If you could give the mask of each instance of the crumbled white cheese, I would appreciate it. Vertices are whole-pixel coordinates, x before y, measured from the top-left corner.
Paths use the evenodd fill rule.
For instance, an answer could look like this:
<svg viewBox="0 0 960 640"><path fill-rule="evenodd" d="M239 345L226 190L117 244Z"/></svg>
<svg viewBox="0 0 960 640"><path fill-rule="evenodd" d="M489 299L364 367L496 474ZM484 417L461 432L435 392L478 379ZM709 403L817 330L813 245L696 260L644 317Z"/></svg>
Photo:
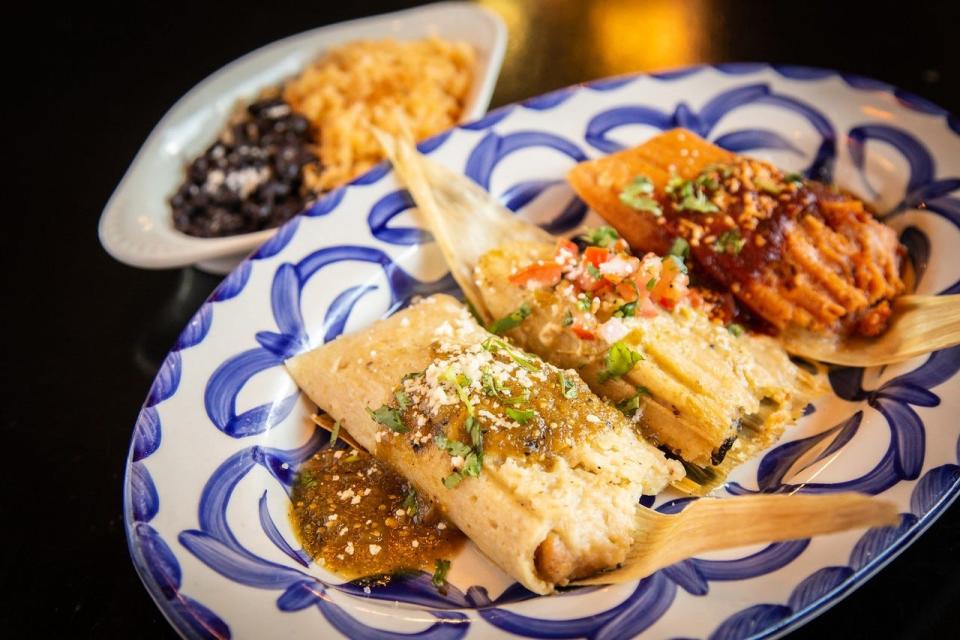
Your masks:
<svg viewBox="0 0 960 640"><path fill-rule="evenodd" d="M375 556L379 554L381 550L381 545L372 544L370 545L369 546L369 553L373 556Z"/></svg>

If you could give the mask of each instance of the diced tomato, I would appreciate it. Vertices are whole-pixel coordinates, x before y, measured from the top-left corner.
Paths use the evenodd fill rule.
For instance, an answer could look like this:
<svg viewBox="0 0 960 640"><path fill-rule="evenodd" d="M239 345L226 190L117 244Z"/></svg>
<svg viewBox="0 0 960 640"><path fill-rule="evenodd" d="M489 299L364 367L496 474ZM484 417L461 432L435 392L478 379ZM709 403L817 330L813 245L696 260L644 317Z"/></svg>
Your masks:
<svg viewBox="0 0 960 640"><path fill-rule="evenodd" d="M606 249L600 247L590 246L585 249L583 253L584 261L589 263L598 268L603 263L607 261L612 257L610 252Z"/></svg>
<svg viewBox="0 0 960 640"><path fill-rule="evenodd" d="M638 299L638 287L631 281L629 282L623 282L616 286L616 293L627 302L632 302Z"/></svg>
<svg viewBox="0 0 960 640"><path fill-rule="evenodd" d="M549 287L555 285L560 281L562 273L562 267L555 263L537 264L536 263L528 266L509 277L509 281L514 284L523 287Z"/></svg>
<svg viewBox="0 0 960 640"><path fill-rule="evenodd" d="M581 339L586 340L595 340L595 333L590 330L583 327L578 324L575 324L570 327L572 332L576 335Z"/></svg>
<svg viewBox="0 0 960 640"><path fill-rule="evenodd" d="M639 300L635 309L635 315L644 318L650 318L656 316L658 313L658 309L648 296Z"/></svg>

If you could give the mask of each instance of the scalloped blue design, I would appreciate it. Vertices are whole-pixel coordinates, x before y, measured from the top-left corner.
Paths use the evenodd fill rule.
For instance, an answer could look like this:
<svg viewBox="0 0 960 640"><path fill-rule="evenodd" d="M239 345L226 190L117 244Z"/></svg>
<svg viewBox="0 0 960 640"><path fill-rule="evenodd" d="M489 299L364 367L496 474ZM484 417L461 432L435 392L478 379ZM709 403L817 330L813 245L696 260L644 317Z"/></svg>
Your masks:
<svg viewBox="0 0 960 640"><path fill-rule="evenodd" d="M536 147L550 148L567 156L575 163L588 159L579 147L563 137L545 132L521 131L500 136L490 131L474 148L467 160L463 173L488 190L492 174L497 165L511 154L524 149ZM549 187L564 184L564 180L534 180L516 183L498 198L510 210L515 211L529 203ZM581 223L586 214L586 206L577 196L572 196L563 210L548 223L540 226L551 233L558 234L571 230Z"/></svg>
<svg viewBox="0 0 960 640"><path fill-rule="evenodd" d="M234 298L242 292L248 282L252 267L252 262L246 261L242 263L227 276L214 291L210 298L210 302L222 302Z"/></svg>
<svg viewBox="0 0 960 640"><path fill-rule="evenodd" d="M176 391L179 384L181 373L181 357L178 351L172 351L164 360L152 385L145 403L145 407L150 408L171 397Z"/></svg>
<svg viewBox="0 0 960 640"><path fill-rule="evenodd" d="M320 217L325 216L333 212L341 203L346 192L346 188L340 187L329 192L322 197L312 206L304 214L309 217Z"/></svg>
<svg viewBox="0 0 960 640"><path fill-rule="evenodd" d="M212 306L204 304L191 319L178 338L174 346L174 350L179 351L190 347L200 343L204 338L209 330L212 322Z"/></svg>
<svg viewBox="0 0 960 640"><path fill-rule="evenodd" d="M297 569L261 559L239 544L226 521L226 510L238 481L256 467L264 469L288 492L298 464L327 440L321 431L303 446L289 452L257 446L245 448L223 463L207 482L198 511L199 527L177 536L184 548L222 575L241 584L277 591L280 612L315 607L336 630L352 637L461 638L473 622L457 609L477 609L480 617L498 628L529 637L620 637L642 632L669 610L679 587L694 598L708 595L711 581L734 581L765 575L794 561L809 547L806 540L775 544L743 558L723 561L688 559L646 578L624 602L606 611L570 620L544 620L511 611L508 606L536 596L515 583L492 602L481 587L437 593L424 572L404 576L367 593L357 584L328 585ZM854 546L847 566L822 567L797 584L786 603L757 604L728 617L710 637L770 636L800 622L861 581L904 546L960 492L960 466L948 463L922 473L925 432L917 407L937 407L941 398L932 390L960 370L960 347L932 354L922 366L871 390L863 388L863 370L847 369L832 371L831 382L837 395L863 407L850 418L818 434L773 448L761 461L757 482L760 491L831 491L849 489L878 492L905 480L916 479L910 504L898 527L869 530ZM210 379L203 398L214 426L236 438L262 433L290 414L296 395L238 413L235 399L249 378L310 345L336 338L344 329L357 302L378 287L373 282L348 285L334 297L315 336L308 335L301 310L301 291L309 280L335 261L358 261L379 265L390 292L388 314L408 303L411 296L453 289L449 275L436 282L420 282L405 272L385 253L371 245L322 248L296 262L262 265L272 270L271 305L275 326L255 331L256 346L225 360ZM306 218L295 218L224 280L186 327L159 372L134 430L124 496L131 553L148 589L173 624L187 637L229 637L230 629L216 614L180 592L181 569L172 550L148 523L159 511L160 493L144 463L163 443L157 406L177 393L183 364L178 352L203 342L215 322L212 305L242 294L257 260L281 256ZM609 132L625 123L688 127L706 136L726 114L745 104L761 104L799 114L821 136L821 144L805 170L810 177L829 178L838 137L827 117L795 96L774 92L761 78L715 94L697 113L681 102L671 111L658 111L637 103L594 115L584 142L601 150ZM905 199L888 216L920 206L960 227L960 178L937 176L932 155L913 135L885 124L864 123L846 133L850 153L862 170L864 144L878 140L900 151L911 168ZM458 129L479 134L467 161L469 175L486 187L496 164L515 149L545 145L577 161L585 158L578 141L535 130L502 134L492 130L518 108L511 105ZM861 477L843 483L790 485L791 476L841 450L857 434L864 412L872 409L884 417L890 431L890 444L872 469ZM426 609L437 621L422 631L399 635L365 625L325 596L332 589L352 597L404 603ZM389 226L392 219L410 205L400 191L380 198L381 210L367 212L371 239L400 247L429 241L429 236L416 229ZM717 136L715 142L736 151L766 148L802 155L791 140L772 130L752 128ZM900 103L917 112L945 118L946 125L960 134L960 121L929 102L876 81L847 74L841 80L856 90L893 93ZM712 67L734 78L773 72L798 84L838 76L834 72L800 67L738 63ZM615 92L638 80L636 75L595 82L528 100L523 109L547 111L562 108L578 91ZM306 212L306 217L326 217L341 208L347 191L379 183L391 175L385 163L328 195ZM284 539L266 506L266 493L260 495L258 510L262 532L296 567L305 568L308 558ZM511 210L520 209L557 184L557 180L535 180L510 184L500 197ZM922 277L931 245L921 230L907 228L902 234ZM582 220L583 203L573 200L545 226L556 233L570 228ZM670 83L711 69L699 65L651 75L657 82ZM452 134L450 130L418 145L425 154L441 147ZM659 512L676 513L691 501L683 498L659 506ZM816 446L823 448L813 461L803 457ZM751 491L731 484L731 494ZM944 291L960 291L960 280ZM955 453L960 464L960 438Z"/></svg>
<svg viewBox="0 0 960 640"><path fill-rule="evenodd" d="M415 208L415 203L407 190L403 189L389 193L376 202L372 207L367 219L371 234L374 238L390 244L405 245L424 244L433 240L431 232L415 227L388 227L390 220L408 210Z"/></svg>
<svg viewBox="0 0 960 640"><path fill-rule="evenodd" d="M273 257L275 256L286 247L295 234L299 226L301 218L295 217L280 227L275 235L274 235L263 244L251 256L251 260L261 260Z"/></svg>
<svg viewBox="0 0 960 640"><path fill-rule="evenodd" d="M704 104L699 113L694 112L685 102L679 102L672 114L657 108L640 105L619 106L597 114L588 123L584 137L590 145L606 153L614 153L624 146L608 137L612 130L630 124L643 124L663 130L682 126L707 139L722 118L732 111L748 104L765 104L792 111L806 119L820 135L822 141L813 160L804 171L808 177L829 181L832 175L832 166L836 153L836 135L830 122L818 111L803 101L773 92L767 83L756 83L730 89L719 94ZM764 149L784 149L799 153L793 144L775 132L755 129L727 133L714 140L716 144L736 152Z"/></svg>
<svg viewBox="0 0 960 640"><path fill-rule="evenodd" d="M709 636L710 640L738 640L745 638L755 637L761 632L771 627L775 627L791 615L793 611L789 606L772 604L757 604L742 610L727 619Z"/></svg>
<svg viewBox="0 0 960 640"><path fill-rule="evenodd" d="M159 448L161 440L161 432L159 418L155 407L146 407L141 411L135 426L131 449L131 457L134 462L139 461L149 456Z"/></svg>

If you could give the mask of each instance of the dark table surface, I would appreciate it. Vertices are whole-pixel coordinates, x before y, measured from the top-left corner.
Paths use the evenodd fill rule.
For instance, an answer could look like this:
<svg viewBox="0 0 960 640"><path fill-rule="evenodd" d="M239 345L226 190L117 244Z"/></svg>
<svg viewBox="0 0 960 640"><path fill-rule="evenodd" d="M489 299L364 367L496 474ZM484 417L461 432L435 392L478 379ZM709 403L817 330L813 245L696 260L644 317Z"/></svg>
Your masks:
<svg viewBox="0 0 960 640"><path fill-rule="evenodd" d="M285 2L276 0L250 8L202 3L138 3L93 7L81 3L40 8L33 15L6 15L9 47L17 31L28 38L7 54L4 138L13 138L15 153L7 155L3 214L9 226L3 249L4 331L2 426L6 451L3 472L0 629L42 637L150 638L175 636L141 585L128 557L121 512L121 484L132 425L159 363L180 328L218 280L194 270L142 271L112 261L97 244L96 228L101 209L151 128L180 96L208 74L257 46L308 28L408 6L407 2ZM879 78L922 95L956 113L960 112L960 57L956 45L958 12L947 3L733 2L490 0L484 3L504 18L510 31L508 51L492 105L497 106L580 81L628 71L651 70L697 62L764 61L822 66ZM954 505L907 551L847 599L794 634L798 637L956 637L960 605L960 505Z"/></svg>

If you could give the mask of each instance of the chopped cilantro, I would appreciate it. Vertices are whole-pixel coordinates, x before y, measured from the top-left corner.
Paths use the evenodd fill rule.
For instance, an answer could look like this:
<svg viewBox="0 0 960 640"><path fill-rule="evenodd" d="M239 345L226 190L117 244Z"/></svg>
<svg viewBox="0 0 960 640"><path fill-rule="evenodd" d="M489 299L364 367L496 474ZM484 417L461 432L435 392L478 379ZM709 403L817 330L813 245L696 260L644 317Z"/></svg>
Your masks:
<svg viewBox="0 0 960 640"><path fill-rule="evenodd" d="M559 371L558 376L561 390L564 397L568 399L573 399L577 397L578 393L578 389L576 383L572 380L567 379L563 371Z"/></svg>
<svg viewBox="0 0 960 640"><path fill-rule="evenodd" d="M476 452L472 451L466 455L461 473L462 476L467 477L479 477L482 466L482 461L479 454Z"/></svg>
<svg viewBox="0 0 960 640"><path fill-rule="evenodd" d="M646 387L640 386L634 395L616 405L617 409L629 417L633 417L639 409L640 405L639 397L642 395L650 396L650 392Z"/></svg>
<svg viewBox="0 0 960 640"><path fill-rule="evenodd" d="M621 341L616 341L607 352L604 362L605 366L604 370L599 374L600 382L604 382L613 378L618 378L629 372L637 362L643 359L642 355L631 349Z"/></svg>
<svg viewBox="0 0 960 640"><path fill-rule="evenodd" d="M469 435L470 435L473 446L478 453L482 457L483 435L479 422L470 415L465 422L465 427Z"/></svg>
<svg viewBox="0 0 960 640"><path fill-rule="evenodd" d="M619 239L619 235L612 227L606 226L600 226L602 227L586 229L580 237L589 245L597 246L607 248L611 246Z"/></svg>
<svg viewBox="0 0 960 640"><path fill-rule="evenodd" d="M707 199L706 194L702 191L697 190L695 194L688 195L683 198L678 205L678 209L693 211L703 213L710 213L719 211L719 208L714 203Z"/></svg>
<svg viewBox="0 0 960 640"><path fill-rule="evenodd" d="M592 306L592 300L588 297L584 295L578 298L578 308L583 311L589 311Z"/></svg>
<svg viewBox="0 0 960 640"><path fill-rule="evenodd" d="M439 589L443 588L447 582L446 577L449 571L451 564L449 560L443 559L437 559L435 563L435 570L432 577L432 584Z"/></svg>
<svg viewBox="0 0 960 640"><path fill-rule="evenodd" d="M678 175L674 174L669 178L664 190L669 195L673 195L684 188L690 182L680 178Z"/></svg>
<svg viewBox="0 0 960 640"><path fill-rule="evenodd" d="M653 183L646 176L638 175L622 189L619 195L619 199L625 204L636 210L648 212L656 216L662 216L662 210L659 204L652 196L654 190Z"/></svg>
<svg viewBox="0 0 960 640"><path fill-rule="evenodd" d="M501 383L488 371L486 371L481 374L481 385L485 394L489 396L497 396L502 390Z"/></svg>
<svg viewBox="0 0 960 640"><path fill-rule="evenodd" d="M406 410L410 404L409 398L405 392L398 390L394 394L400 413Z"/></svg>
<svg viewBox="0 0 960 640"><path fill-rule="evenodd" d="M588 272L593 278L597 279L601 278L601 273L598 268L591 263L587 262L586 267Z"/></svg>
<svg viewBox="0 0 960 640"><path fill-rule="evenodd" d="M783 188L774 182L774 181L762 178L755 178L754 183L764 192L774 196L778 195L782 192Z"/></svg>
<svg viewBox="0 0 960 640"><path fill-rule="evenodd" d="M745 331L744 327L742 325L735 323L731 323L726 327L729 332L736 337L739 337L743 335Z"/></svg>
<svg viewBox="0 0 960 640"><path fill-rule="evenodd" d="M522 425L528 423L535 415L535 410L524 410L511 407L507 407L504 412L513 420Z"/></svg>
<svg viewBox="0 0 960 640"><path fill-rule="evenodd" d="M522 394L518 396L512 396L501 392L501 402L513 405L523 404L529 401L530 394L529 390L524 390Z"/></svg>
<svg viewBox="0 0 960 640"><path fill-rule="evenodd" d="M448 368L441 376L441 379L453 386L460 400L464 405L470 417L474 415L474 408L469 399L469 395L467 389L471 383L468 377L462 373L454 375L452 368Z"/></svg>
<svg viewBox="0 0 960 640"><path fill-rule="evenodd" d="M311 487L316 484L317 480L310 471L302 471L299 475L299 479L302 485L307 488Z"/></svg>
<svg viewBox="0 0 960 640"><path fill-rule="evenodd" d="M797 172L793 172L784 176L784 181L790 183L795 183L799 185L803 185L803 175Z"/></svg>
<svg viewBox="0 0 960 640"><path fill-rule="evenodd" d="M331 435L329 445L331 446L335 445L338 439L341 424L341 420L336 420L331 431Z"/></svg>
<svg viewBox="0 0 960 640"><path fill-rule="evenodd" d="M520 325L525 319L529 317L532 311L529 305L525 302L512 312L502 318L495 321L488 326L488 331L495 334L500 335Z"/></svg>
<svg viewBox="0 0 960 640"><path fill-rule="evenodd" d="M539 371L539 367L533 357L507 343L503 339L496 337L490 337L481 344L482 348L493 353L500 351L504 351L512 360L520 366L530 371Z"/></svg>
<svg viewBox="0 0 960 640"><path fill-rule="evenodd" d="M406 374L402 377L401 381L404 381L416 378L421 376L424 375L424 372L411 372Z"/></svg>
<svg viewBox="0 0 960 640"><path fill-rule="evenodd" d="M740 253L743 248L745 241L737 229L733 229L725 232L719 236L713 247L716 252L721 253L726 253L735 255Z"/></svg>
<svg viewBox="0 0 960 640"><path fill-rule="evenodd" d="M690 251L689 243L683 237L677 237L674 241L669 251L670 256L671 255L677 256L684 259L689 257Z"/></svg>
<svg viewBox="0 0 960 640"><path fill-rule="evenodd" d="M678 256L672 254L666 257L672 260L675 265L680 273L684 274L688 274L688 269L683 259Z"/></svg>
<svg viewBox="0 0 960 640"><path fill-rule="evenodd" d="M454 472L444 478L443 481L444 486L448 489L452 489L459 485L463 478L462 474L458 472Z"/></svg>
<svg viewBox="0 0 960 640"><path fill-rule="evenodd" d="M706 213L715 212L720 209L708 199L704 189L716 189L719 185L710 177L702 173L695 181L684 180L678 176L672 176L665 187L665 191L676 204L677 209Z"/></svg>
<svg viewBox="0 0 960 640"><path fill-rule="evenodd" d="M573 323L573 318L572 314L568 309L564 315L562 322L563 327L570 327Z"/></svg>
<svg viewBox="0 0 960 640"><path fill-rule="evenodd" d="M412 488L405 496L401 506L410 516L417 511L418 497L417 492Z"/></svg>
<svg viewBox="0 0 960 640"><path fill-rule="evenodd" d="M645 286L645 287L647 291L651 291L656 288L657 282L658 282L656 278L653 278L649 279Z"/></svg>
<svg viewBox="0 0 960 640"><path fill-rule="evenodd" d="M385 404L375 410L371 410L367 407L367 411L373 420L395 432L400 433L405 433L408 429L403 423L401 413L396 409L392 408Z"/></svg>
<svg viewBox="0 0 960 640"><path fill-rule="evenodd" d="M434 440L438 448L441 448L452 456L465 456L471 452L471 448L466 444L457 440L449 440L443 434L434 436Z"/></svg>
<svg viewBox="0 0 960 640"><path fill-rule="evenodd" d="M613 315L615 317L634 317L636 310L636 302L629 302L631 303L626 303L618 308Z"/></svg>

